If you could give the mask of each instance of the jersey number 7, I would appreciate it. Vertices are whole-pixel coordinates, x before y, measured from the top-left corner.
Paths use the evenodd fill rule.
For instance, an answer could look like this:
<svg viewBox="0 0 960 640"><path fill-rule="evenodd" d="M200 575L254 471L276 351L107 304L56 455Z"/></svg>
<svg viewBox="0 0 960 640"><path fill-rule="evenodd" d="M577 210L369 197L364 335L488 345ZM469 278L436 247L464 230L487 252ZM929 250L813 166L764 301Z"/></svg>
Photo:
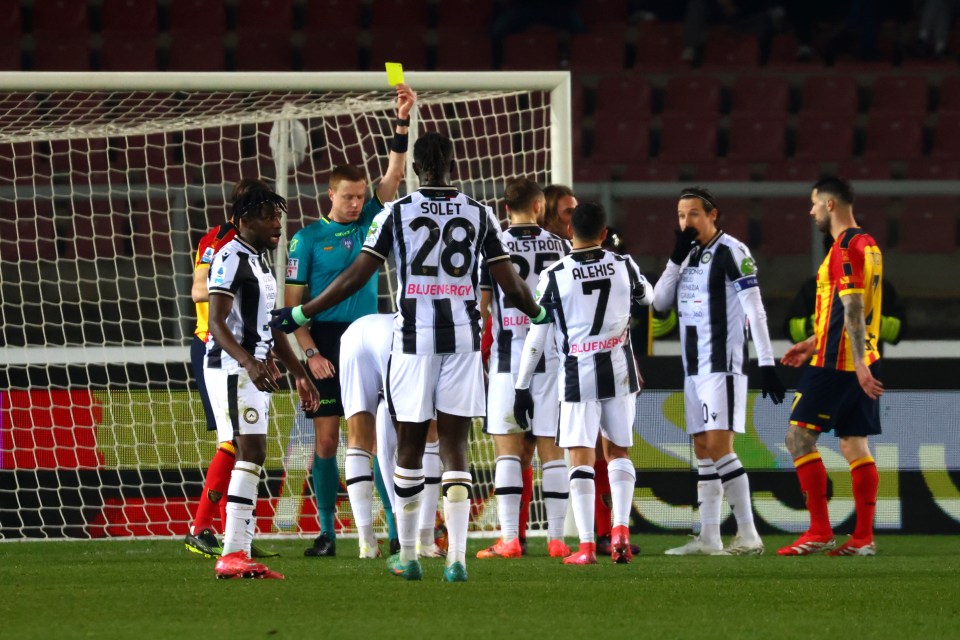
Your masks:
<svg viewBox="0 0 960 640"><path fill-rule="evenodd" d="M594 280L581 283L584 295L592 295L594 291L599 291L599 298L597 304L593 322L589 335L599 335L608 302L611 285L610 280Z"/></svg>

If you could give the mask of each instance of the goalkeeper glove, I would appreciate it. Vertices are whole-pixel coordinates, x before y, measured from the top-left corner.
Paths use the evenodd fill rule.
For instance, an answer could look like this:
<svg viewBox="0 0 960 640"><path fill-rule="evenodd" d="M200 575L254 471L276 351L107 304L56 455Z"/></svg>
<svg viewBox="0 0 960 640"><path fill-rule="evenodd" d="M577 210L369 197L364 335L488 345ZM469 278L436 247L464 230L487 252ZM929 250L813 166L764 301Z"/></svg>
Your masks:
<svg viewBox="0 0 960 640"><path fill-rule="evenodd" d="M310 319L304 315L302 311L302 305L295 307L286 307L279 309L275 309L271 311L272 318L269 324L271 328L276 329L288 334L292 333L307 322Z"/></svg>
<svg viewBox="0 0 960 640"><path fill-rule="evenodd" d="M681 231L678 229L674 229L675 239L675 246L669 260L679 266L690 253L697 231L693 227L688 227Z"/></svg>
<svg viewBox="0 0 960 640"><path fill-rule="evenodd" d="M534 414L534 404L530 390L528 389L515 389L514 416L518 425L525 431L530 430L530 421Z"/></svg>
<svg viewBox="0 0 960 640"><path fill-rule="evenodd" d="M761 387L762 397L765 398L769 395L770 399L776 405L782 403L785 395L786 390L773 365L759 367L761 375Z"/></svg>

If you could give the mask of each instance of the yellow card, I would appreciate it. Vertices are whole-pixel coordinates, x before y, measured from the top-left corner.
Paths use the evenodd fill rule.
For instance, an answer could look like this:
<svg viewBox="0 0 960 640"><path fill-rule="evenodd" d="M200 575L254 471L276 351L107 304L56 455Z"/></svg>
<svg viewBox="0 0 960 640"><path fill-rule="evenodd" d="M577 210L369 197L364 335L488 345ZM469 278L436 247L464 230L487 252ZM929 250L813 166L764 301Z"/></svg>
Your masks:
<svg viewBox="0 0 960 640"><path fill-rule="evenodd" d="M403 68L401 63L386 62L385 65L386 72L389 85L394 86L404 83Z"/></svg>

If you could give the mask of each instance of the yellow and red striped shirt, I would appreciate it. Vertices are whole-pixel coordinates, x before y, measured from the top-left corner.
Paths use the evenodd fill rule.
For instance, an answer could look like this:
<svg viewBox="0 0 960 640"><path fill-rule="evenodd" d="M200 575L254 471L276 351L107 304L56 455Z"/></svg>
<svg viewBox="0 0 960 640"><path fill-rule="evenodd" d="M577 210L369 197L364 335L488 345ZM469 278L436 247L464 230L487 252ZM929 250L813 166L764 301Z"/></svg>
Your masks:
<svg viewBox="0 0 960 640"><path fill-rule="evenodd" d="M843 371L853 371L855 367L850 340L845 328L843 307L841 296L858 293L863 295L866 339L864 362L868 366L879 359L878 340L881 318L882 255L874 239L859 227L852 227L844 231L836 240L818 270L815 315L815 349L811 365Z"/></svg>
<svg viewBox="0 0 960 640"><path fill-rule="evenodd" d="M235 236L237 229L233 224L226 222L207 232L200 241L195 259L195 270L201 267L209 268L217 251ZM209 307L209 302L197 302L196 307L197 322L194 334L204 342L208 341L209 333L208 329Z"/></svg>

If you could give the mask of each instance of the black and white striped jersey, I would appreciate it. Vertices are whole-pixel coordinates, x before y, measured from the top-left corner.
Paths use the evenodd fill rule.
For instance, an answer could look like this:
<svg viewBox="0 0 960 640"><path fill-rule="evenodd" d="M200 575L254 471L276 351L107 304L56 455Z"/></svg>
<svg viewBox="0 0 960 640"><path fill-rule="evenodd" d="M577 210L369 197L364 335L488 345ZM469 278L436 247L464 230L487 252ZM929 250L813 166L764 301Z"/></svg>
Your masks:
<svg viewBox="0 0 960 640"><path fill-rule="evenodd" d="M560 399L567 402L599 400L627 395L639 391L639 378L630 340L631 305L635 303L647 305L651 302L652 288L630 256L616 254L597 247L572 250L569 255L545 270L541 275L537 293L538 301L551 313L556 344L560 356L558 382Z"/></svg>
<svg viewBox="0 0 960 640"><path fill-rule="evenodd" d="M470 198L453 187L421 189L397 201L388 203L372 224L362 250L384 261L394 251L397 267L397 313L394 329L393 351L411 354L445 354L480 351L479 264L481 257L489 263L510 258L502 242L499 225L490 208Z"/></svg>
<svg viewBox="0 0 960 640"><path fill-rule="evenodd" d="M276 281L266 262L265 254L257 252L254 248L237 236L221 248L215 255L208 274L208 288L211 295L229 295L234 299L226 320L227 328L245 350L259 360L265 360L273 344L273 336L269 324L277 295ZM237 370L244 368L219 345L211 333L207 346L205 367L215 369Z"/></svg>
<svg viewBox="0 0 960 640"><path fill-rule="evenodd" d="M504 373L518 370L524 341L530 326L530 317L512 305L490 274L486 262L482 262L480 277L480 288L490 290L492 294L492 329L493 345L490 358L490 371ZM533 224L523 224L509 227L503 234L504 243L510 253L510 258L519 274L533 292L536 288L542 271L559 260L571 251L567 241ZM537 369L537 373L544 370L546 359L554 360L557 356L556 348L549 344Z"/></svg>
<svg viewBox="0 0 960 640"><path fill-rule="evenodd" d="M677 303L683 363L686 375L713 373L743 373L748 357L745 337L749 325L761 365L774 365L765 312L759 292L756 264L748 248L736 239L721 231L705 246L694 248L679 266L670 261L655 288L654 307L662 312Z"/></svg>

